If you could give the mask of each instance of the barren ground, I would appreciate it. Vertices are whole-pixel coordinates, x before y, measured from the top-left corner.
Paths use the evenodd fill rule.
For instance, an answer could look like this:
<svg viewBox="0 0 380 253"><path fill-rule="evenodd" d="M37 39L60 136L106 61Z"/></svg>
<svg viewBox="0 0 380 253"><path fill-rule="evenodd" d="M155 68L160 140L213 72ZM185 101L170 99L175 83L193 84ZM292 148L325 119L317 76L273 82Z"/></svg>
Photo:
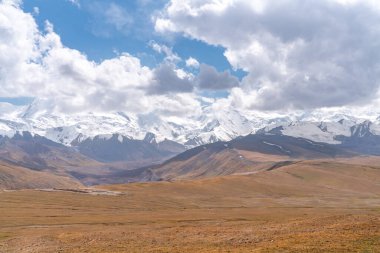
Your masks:
<svg viewBox="0 0 380 253"><path fill-rule="evenodd" d="M93 194L67 191L41 191L33 190L0 192L0 252L213 252L380 252L380 169L360 166L348 168L338 164L323 164L304 163L252 175L222 177L193 181L166 182L108 186L102 188L110 191Z"/></svg>

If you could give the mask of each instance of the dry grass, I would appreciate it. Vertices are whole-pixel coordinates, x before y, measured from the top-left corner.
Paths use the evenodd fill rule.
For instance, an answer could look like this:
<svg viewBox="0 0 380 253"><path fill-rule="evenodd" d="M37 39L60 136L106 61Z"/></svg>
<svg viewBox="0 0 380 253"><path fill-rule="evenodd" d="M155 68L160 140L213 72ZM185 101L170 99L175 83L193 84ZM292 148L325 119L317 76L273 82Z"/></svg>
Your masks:
<svg viewBox="0 0 380 253"><path fill-rule="evenodd" d="M363 166L348 166L343 164L312 161L289 166L271 171L245 176L232 176L192 181L164 182L140 184L103 186L104 189L121 192L116 196L96 195L61 191L55 192L31 191L0 192L0 252L213 252L380 252L380 170Z"/></svg>
<svg viewBox="0 0 380 253"><path fill-rule="evenodd" d="M62 175L58 175L41 171L36 171L18 166L8 164L4 162L0 161L0 189L19 189L50 188L75 188L84 186L78 181L68 176Z"/></svg>

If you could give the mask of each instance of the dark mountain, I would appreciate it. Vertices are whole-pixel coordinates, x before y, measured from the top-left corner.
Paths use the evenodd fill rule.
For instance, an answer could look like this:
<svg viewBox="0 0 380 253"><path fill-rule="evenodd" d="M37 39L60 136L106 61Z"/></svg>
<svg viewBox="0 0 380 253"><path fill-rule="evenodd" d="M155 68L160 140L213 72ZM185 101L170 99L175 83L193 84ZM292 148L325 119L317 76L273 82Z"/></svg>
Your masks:
<svg viewBox="0 0 380 253"><path fill-rule="evenodd" d="M268 170L299 162L303 160L326 159L341 159L366 155L371 155L380 156L380 136L374 135L371 131L371 122L367 121L356 125L351 128L351 136L336 136L336 139L342 144L330 144L319 142L315 142L307 139L288 136L281 134L282 127L272 129L270 132L260 132L256 134L240 137L228 142L218 142L197 147L186 151L172 158L160 165L134 171L133 180L138 181L139 176L145 180L150 177L150 180L171 180L200 178L221 175L226 175L240 173L254 173L261 170Z"/></svg>
<svg viewBox="0 0 380 253"><path fill-rule="evenodd" d="M302 138L298 138L282 135L255 134L235 139L228 143L229 146L236 149L257 152L265 154L289 156L291 158L304 159L331 158L341 156L348 156L353 154L353 152L348 151L341 147L340 146L317 142Z"/></svg>
<svg viewBox="0 0 380 253"><path fill-rule="evenodd" d="M348 157L357 154L335 145L314 142L306 139L281 135L265 134L256 134L238 138L229 142L218 142L197 147L186 151L157 166L143 168L136 170L130 179L131 181L148 180L168 180L191 179L245 173L255 173L262 170L269 170L298 162L302 160L313 159L330 159L340 157ZM130 173L123 176L130 177Z"/></svg>
<svg viewBox="0 0 380 253"><path fill-rule="evenodd" d="M16 134L12 138L0 136L0 160L12 165L55 175L78 178L83 184L116 183L114 182L122 183L129 182L119 178L121 173L134 174L133 169L161 162L167 158L184 151L184 147L174 142L166 140L157 144L153 137L144 141L132 140L116 135L107 140L98 137L80 142L79 137L77 147L69 147L59 144L39 135L33 135L28 132L21 132Z"/></svg>
<svg viewBox="0 0 380 253"><path fill-rule="evenodd" d="M369 121L365 121L357 125L351 127L351 137L354 138L370 137L375 136L371 133L370 128L372 123Z"/></svg>
<svg viewBox="0 0 380 253"><path fill-rule="evenodd" d="M15 134L12 138L0 136L0 160L19 168L24 168L35 171L57 176L63 176L67 178L75 178L88 185L98 184L125 183L131 181L127 178L119 176L124 174L131 175L135 175L134 169L149 165L156 164L184 151L184 146L172 141L167 140L157 143L154 135L147 135L144 140L132 140L119 135L114 135L107 139L98 136L93 139L87 139L82 142L81 137L77 138L75 147L68 147L38 135L33 135L29 132L20 132Z"/></svg>
<svg viewBox="0 0 380 253"><path fill-rule="evenodd" d="M369 121L364 121L364 122L355 126L351 127L351 137L343 136L338 136L335 138L341 142L340 147L362 154L369 155L373 155L380 156L380 136L372 134L370 130L371 122Z"/></svg>
<svg viewBox="0 0 380 253"><path fill-rule="evenodd" d="M81 154L75 149L59 144L37 135L33 135L28 132L16 133L12 138L0 136L0 160L15 167L28 169L37 172L41 172L57 176L63 176L67 178L74 178L78 179L85 184L96 184L100 182L97 178L101 178L106 177L116 171L124 169L126 170L130 168L129 164L109 164L101 163ZM144 165L139 163L136 167ZM32 172L28 171L29 175ZM33 175L39 175L34 173Z"/></svg>
<svg viewBox="0 0 380 253"><path fill-rule="evenodd" d="M218 142L197 147L184 152L167 161L166 163L171 161L186 160L206 150L213 153L228 149L246 150L247 151L256 152L264 154L286 156L290 158L306 159L325 158L329 158L339 156L348 156L354 154L336 145L314 142L306 139L280 135L255 134L243 137L240 137L229 142Z"/></svg>
<svg viewBox="0 0 380 253"><path fill-rule="evenodd" d="M122 161L126 162L139 161L162 161L171 157L185 150L184 146L172 141L166 140L160 143L157 143L153 134L147 134L144 140L134 140L118 134L113 134L111 137L107 138L101 136L97 136L93 138L88 138L77 144L77 147L80 153L98 161L105 162L113 162Z"/></svg>
<svg viewBox="0 0 380 253"><path fill-rule="evenodd" d="M62 156L68 156L68 159L72 157L71 153L75 153L74 151L70 152L71 151L64 146L37 135L33 135L28 132L18 132L12 138L6 137L0 137L0 160L6 161L10 163L35 170L43 170L50 169L54 170L55 168L49 166L48 160L54 159L53 153L58 153Z"/></svg>
<svg viewBox="0 0 380 253"><path fill-rule="evenodd" d="M0 137L0 159L14 165L31 169L75 178L86 184L113 183L120 183L142 181L170 180L199 178L244 173L255 173L262 170L268 170L310 159L333 159L343 157L350 157L364 154L375 155L380 155L380 136L373 135L370 130L371 123L364 122L351 128L352 137L336 136L343 144L335 145L312 141L307 139L281 135L281 129L274 129L270 132L240 137L228 142L217 142L201 146L188 150L182 145L167 139L158 143L154 134L148 133L143 140L134 140L118 134L84 139L80 136L71 144L75 147L69 147L59 144L37 135L33 135L27 132L18 133L12 138Z"/></svg>

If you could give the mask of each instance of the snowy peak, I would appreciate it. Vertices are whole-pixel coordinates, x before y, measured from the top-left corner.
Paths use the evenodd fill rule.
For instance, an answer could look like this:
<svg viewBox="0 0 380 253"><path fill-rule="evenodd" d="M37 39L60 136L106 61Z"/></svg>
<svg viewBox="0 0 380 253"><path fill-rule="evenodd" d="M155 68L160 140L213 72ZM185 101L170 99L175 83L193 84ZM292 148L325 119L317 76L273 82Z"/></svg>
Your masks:
<svg viewBox="0 0 380 253"><path fill-rule="evenodd" d="M259 134L266 134L283 135L295 137L308 139L316 142L320 142L332 144L342 144L341 137L354 138L362 138L374 135L379 135L380 131L380 126L367 120L360 123L355 123L353 120L342 119L336 122L292 122L288 124L277 124L266 127L258 131Z"/></svg>
<svg viewBox="0 0 380 253"><path fill-rule="evenodd" d="M0 103L0 135L4 136L13 137L17 131L21 132L25 131L45 137L55 142L68 146L76 146L89 138L116 139L120 144L127 140L138 140L153 144L169 141L184 145L188 148L219 141L229 141L240 136L244 136L254 133L260 133L298 137L320 142L335 144L342 143L337 136L344 136L349 137L353 136L362 137L371 134L380 136L380 120L369 122L341 112L327 112L320 110L285 115L275 114L268 114L251 111L241 111L229 108L214 108L210 106L205 106L201 114L197 116L160 116L154 113L135 115L122 112L106 113L96 113L62 114L54 111L54 107L49 105L47 101L36 99L30 106L14 106L4 103Z"/></svg>
<svg viewBox="0 0 380 253"><path fill-rule="evenodd" d="M151 144L157 144L156 138L155 134L154 134L150 132L146 133L146 134L144 138L144 141Z"/></svg>
<svg viewBox="0 0 380 253"><path fill-rule="evenodd" d="M372 123L369 121L364 121L364 122L357 125L351 127L351 136L354 137L360 138L370 136L372 135L371 131L371 127Z"/></svg>

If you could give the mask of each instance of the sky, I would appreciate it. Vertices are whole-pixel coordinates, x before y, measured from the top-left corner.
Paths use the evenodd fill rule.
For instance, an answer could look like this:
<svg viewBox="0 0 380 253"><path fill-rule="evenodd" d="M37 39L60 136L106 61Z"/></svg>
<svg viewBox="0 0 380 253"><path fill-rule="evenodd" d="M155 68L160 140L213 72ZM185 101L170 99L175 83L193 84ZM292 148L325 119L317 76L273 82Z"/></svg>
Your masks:
<svg viewBox="0 0 380 253"><path fill-rule="evenodd" d="M29 103L34 99L50 100L49 104L54 110L66 113L97 111L107 112L116 111L139 114L153 113L164 116L196 115L201 113L204 106L266 112L309 110L324 108L379 108L380 92L380 7L374 0L322 0L316 1L294 0L50 0L0 0L0 101L19 105Z"/></svg>

